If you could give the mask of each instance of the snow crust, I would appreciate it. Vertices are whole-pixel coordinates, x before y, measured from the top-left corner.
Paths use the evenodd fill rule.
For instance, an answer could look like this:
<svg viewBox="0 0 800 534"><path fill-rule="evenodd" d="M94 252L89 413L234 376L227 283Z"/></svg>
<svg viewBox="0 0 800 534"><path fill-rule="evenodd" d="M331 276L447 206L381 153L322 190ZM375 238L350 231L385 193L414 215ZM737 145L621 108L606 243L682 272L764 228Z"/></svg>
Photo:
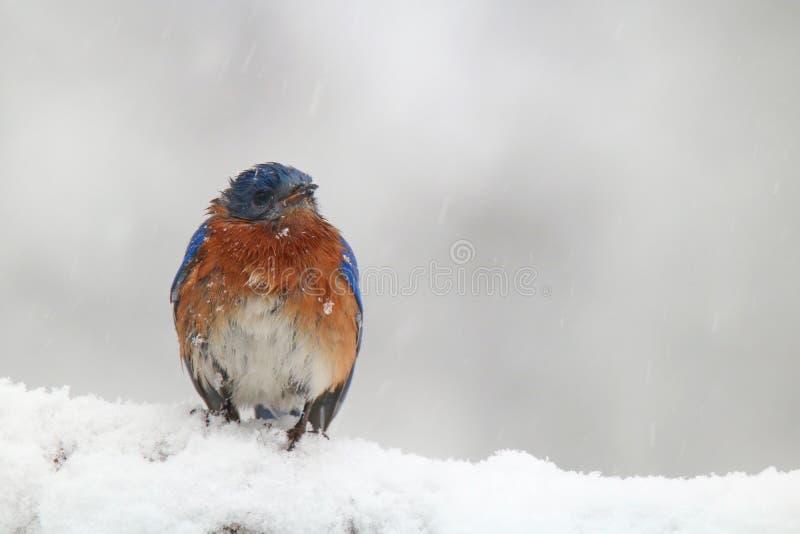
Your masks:
<svg viewBox="0 0 800 534"><path fill-rule="evenodd" d="M307 435L293 453L285 452L286 438L281 430L253 421L237 425L213 420L207 428L201 414L189 414L194 405L164 405L106 401L90 396L70 398L67 388L47 391L0 380L0 532L180 532L382 532L491 533L495 532L690 533L800 533L800 470L782 474L771 468L755 476L736 474L682 480L652 477L624 479L563 471L553 464L517 451L500 451L482 462L440 461L386 449L364 440Z"/></svg>

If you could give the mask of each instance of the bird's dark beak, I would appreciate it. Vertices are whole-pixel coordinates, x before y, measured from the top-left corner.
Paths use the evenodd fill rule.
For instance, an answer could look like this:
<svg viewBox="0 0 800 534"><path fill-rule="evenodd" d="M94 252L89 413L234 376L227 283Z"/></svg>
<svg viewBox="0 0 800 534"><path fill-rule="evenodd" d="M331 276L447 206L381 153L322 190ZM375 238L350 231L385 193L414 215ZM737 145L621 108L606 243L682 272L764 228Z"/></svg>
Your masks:
<svg viewBox="0 0 800 534"><path fill-rule="evenodd" d="M295 187L288 196L281 200L281 204L285 206L296 203L309 198L312 198L314 193L318 186L312 183L302 184Z"/></svg>

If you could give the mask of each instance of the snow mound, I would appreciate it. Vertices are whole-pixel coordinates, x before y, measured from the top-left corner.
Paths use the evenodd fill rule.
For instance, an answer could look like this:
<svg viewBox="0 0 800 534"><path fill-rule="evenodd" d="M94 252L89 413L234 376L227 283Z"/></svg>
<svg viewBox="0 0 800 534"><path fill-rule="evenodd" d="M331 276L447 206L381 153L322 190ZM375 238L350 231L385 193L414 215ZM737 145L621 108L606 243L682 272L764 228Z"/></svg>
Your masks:
<svg viewBox="0 0 800 534"><path fill-rule="evenodd" d="M650 477L624 479L561 471L553 464L516 451L501 451L483 462L439 461L385 449L363 440L306 436L293 453L285 452L286 435L259 422L226 425L214 420L209 427L186 405L148 405L107 402L90 396L70 398L67 388L48 392L0 380L0 532L365 532L540 532L647 533L708 532L800 533L800 471L781 473L771 469L754 476L735 474L682 480Z"/></svg>

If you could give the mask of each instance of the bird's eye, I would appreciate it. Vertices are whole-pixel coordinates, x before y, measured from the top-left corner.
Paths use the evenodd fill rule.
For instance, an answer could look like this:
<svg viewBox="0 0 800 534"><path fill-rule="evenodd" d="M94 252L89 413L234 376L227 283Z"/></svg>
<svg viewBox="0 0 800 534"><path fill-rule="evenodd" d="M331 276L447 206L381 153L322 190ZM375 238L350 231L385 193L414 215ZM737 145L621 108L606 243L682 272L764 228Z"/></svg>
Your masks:
<svg viewBox="0 0 800 534"><path fill-rule="evenodd" d="M263 206L267 204L269 200L270 196L268 192L263 190L259 190L254 193L253 198L253 204L256 206Z"/></svg>

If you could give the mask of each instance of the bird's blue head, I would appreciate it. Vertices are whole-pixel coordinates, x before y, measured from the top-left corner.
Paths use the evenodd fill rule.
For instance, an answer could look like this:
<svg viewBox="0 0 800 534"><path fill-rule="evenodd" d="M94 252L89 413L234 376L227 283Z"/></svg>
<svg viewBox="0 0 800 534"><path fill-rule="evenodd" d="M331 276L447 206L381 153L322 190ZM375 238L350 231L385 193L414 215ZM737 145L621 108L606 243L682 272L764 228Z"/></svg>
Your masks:
<svg viewBox="0 0 800 534"><path fill-rule="evenodd" d="M310 176L292 167L271 162L257 165L240 173L237 177L230 180L230 185L215 202L225 207L229 217L248 220L274 221L280 218L288 208L306 207L316 210L314 191L317 187Z"/></svg>

